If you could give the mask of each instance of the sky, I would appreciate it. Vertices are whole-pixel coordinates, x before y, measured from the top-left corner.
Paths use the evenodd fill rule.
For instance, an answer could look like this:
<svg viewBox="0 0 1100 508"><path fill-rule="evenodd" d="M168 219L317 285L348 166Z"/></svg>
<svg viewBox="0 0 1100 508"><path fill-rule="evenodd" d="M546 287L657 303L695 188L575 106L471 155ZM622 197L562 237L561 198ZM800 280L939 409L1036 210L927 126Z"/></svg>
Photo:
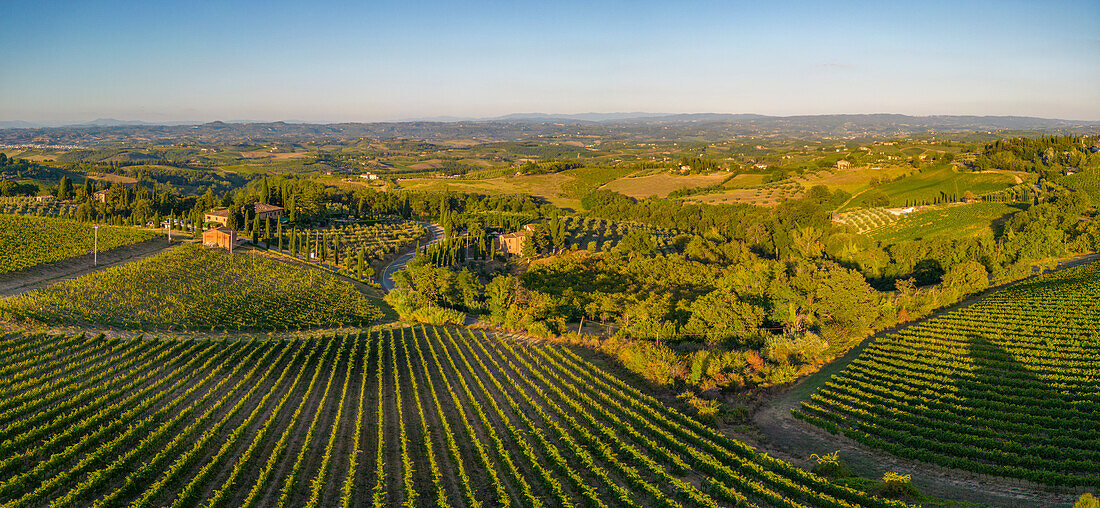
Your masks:
<svg viewBox="0 0 1100 508"><path fill-rule="evenodd" d="M1013 115L1100 121L1100 1L926 1L922 2L664 1L367 1L97 1L7 0L0 37L0 121L75 122L104 118L151 121L382 121L449 116L482 118L515 113L653 112L666 113L752 113L774 115L862 113Z"/></svg>

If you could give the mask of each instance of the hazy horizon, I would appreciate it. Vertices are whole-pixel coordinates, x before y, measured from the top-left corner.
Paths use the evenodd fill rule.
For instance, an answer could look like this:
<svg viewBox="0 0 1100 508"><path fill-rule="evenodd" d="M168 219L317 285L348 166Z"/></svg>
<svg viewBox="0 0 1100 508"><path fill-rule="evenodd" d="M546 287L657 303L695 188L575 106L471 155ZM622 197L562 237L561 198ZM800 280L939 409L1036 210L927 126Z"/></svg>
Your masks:
<svg viewBox="0 0 1100 508"><path fill-rule="evenodd" d="M106 126L135 125L198 125L217 122L232 124L267 123L305 124L312 125L350 124L428 122L444 123L459 122L484 122L516 120L532 120L538 117L556 119L606 115L613 117L620 115L630 115L625 118L655 118L692 115L748 115L777 118L848 116L902 115L917 118L954 117L1019 118L1030 118L1042 120L1094 123L1100 123L1100 120L1025 116L1027 115L972 115L958 114L907 115L900 113L881 112L871 113L832 113L801 115L764 115L756 113L726 113L704 112L675 113L663 112L589 112L579 113L548 113L538 112L512 113L490 117L454 117L442 116L436 117L402 118L390 120L309 120L276 118L270 119L239 119L215 118L198 120L174 119L159 121L151 121L128 118L103 117L65 121L33 122L20 119L0 119L0 128L20 128L4 124L27 123L26 128L45 128L99 125ZM592 121L614 121L608 118L600 118Z"/></svg>
<svg viewBox="0 0 1100 508"><path fill-rule="evenodd" d="M395 5L320 3L199 2L180 6L164 2L120 2L104 8L100 3L56 1L11 6L8 19L19 19L0 34L0 120L69 125L107 118L157 123L224 121L379 122L441 117L490 118L519 113L579 114L567 112L750 113L773 116L857 114L1020 116L1081 121L1100 121L1100 3L1090 1L1043 2L929 2L917 8L868 2L796 3L777 5L714 2L492 3L460 5L437 1Z"/></svg>

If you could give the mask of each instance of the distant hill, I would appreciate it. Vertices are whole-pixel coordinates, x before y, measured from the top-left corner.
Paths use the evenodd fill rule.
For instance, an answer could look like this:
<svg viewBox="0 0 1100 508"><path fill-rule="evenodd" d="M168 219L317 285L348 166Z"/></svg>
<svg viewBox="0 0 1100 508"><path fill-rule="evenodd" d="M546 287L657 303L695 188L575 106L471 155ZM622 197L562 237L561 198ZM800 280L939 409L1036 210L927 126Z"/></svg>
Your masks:
<svg viewBox="0 0 1100 508"><path fill-rule="evenodd" d="M1090 134L1100 132L1100 122L1093 122L1009 116L912 116L893 114L815 115L782 117L751 114L661 114L637 113L591 113L560 115L536 113L518 114L487 120L429 121L318 124L281 122L241 123L214 122L199 124L156 125L139 122L104 119L72 127L0 128L0 144L41 144L107 146L139 142L193 142L220 143L244 141L255 142L322 138L345 139L370 138L380 139L409 138L429 140L474 139L485 142L520 140L541 135L562 136L585 135L613 139L671 141L686 139L717 141L744 137L831 138L844 139L893 137L932 132L950 133L1011 131Z"/></svg>

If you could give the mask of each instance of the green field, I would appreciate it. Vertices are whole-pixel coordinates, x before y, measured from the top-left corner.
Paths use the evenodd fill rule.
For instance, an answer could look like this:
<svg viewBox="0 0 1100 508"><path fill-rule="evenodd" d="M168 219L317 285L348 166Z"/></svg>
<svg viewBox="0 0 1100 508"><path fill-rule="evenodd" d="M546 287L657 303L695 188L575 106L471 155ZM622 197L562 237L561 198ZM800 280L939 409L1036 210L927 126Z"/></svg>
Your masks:
<svg viewBox="0 0 1100 508"><path fill-rule="evenodd" d="M94 230L91 224L66 219L0 214L0 273L19 270L34 266L92 253L96 243ZM100 252L153 238L155 234L149 231L126 227L100 226L98 234L98 247Z"/></svg>
<svg viewBox="0 0 1100 508"><path fill-rule="evenodd" d="M903 241L941 237L948 238L962 238L986 234L993 235L997 220L1020 210L1023 205L1014 205L992 202L977 202L979 203L949 205L915 212L898 217L894 223L873 229L868 233L872 239L883 244L891 244Z"/></svg>
<svg viewBox="0 0 1100 508"><path fill-rule="evenodd" d="M7 506L251 506L338 507L617 506L904 507L903 503L877 498L835 483L764 454L666 405L566 348L464 329L419 327L293 340L238 341L110 339L88 335L0 334L0 352L8 362L1 368L0 432L5 453L0 456L0 502ZM42 377L50 379L49 390L38 389Z"/></svg>
<svg viewBox="0 0 1100 508"><path fill-rule="evenodd" d="M260 256L205 248L194 244L181 246L156 256L63 282L0 302L0 316L13 321L26 322L91 324L131 329L164 328L191 330L264 329L284 330L301 328L369 324L382 316L382 312L349 282L324 271L289 265Z"/></svg>
<svg viewBox="0 0 1100 508"><path fill-rule="evenodd" d="M830 431L842 433L857 441L905 457L985 474L1019 478L1052 485L1100 486L1100 339L1100 264L1093 263L1043 276L989 296L975 304L891 334L869 346L858 358L807 401L797 415Z"/></svg>
<svg viewBox="0 0 1100 508"><path fill-rule="evenodd" d="M881 185L873 189L884 193L889 199L889 206L897 207L923 203L930 204L944 196L957 196L960 200L966 191L970 191L976 196L986 193L1004 189L1016 185L1016 175L1004 173L982 173L956 172L948 165L934 165L926 168L919 172L892 182ZM852 204L858 204L855 199Z"/></svg>

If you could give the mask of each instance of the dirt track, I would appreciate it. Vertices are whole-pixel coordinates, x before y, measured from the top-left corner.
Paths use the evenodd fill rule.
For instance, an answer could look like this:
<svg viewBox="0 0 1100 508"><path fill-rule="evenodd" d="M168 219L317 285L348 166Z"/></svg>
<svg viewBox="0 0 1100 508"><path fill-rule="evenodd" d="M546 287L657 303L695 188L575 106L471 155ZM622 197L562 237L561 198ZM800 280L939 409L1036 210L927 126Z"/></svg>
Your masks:
<svg viewBox="0 0 1100 508"><path fill-rule="evenodd" d="M14 296L30 290L38 289L54 283L102 270L110 267L135 261L157 254L169 247L167 238L159 237L145 241L98 253L98 265L93 265L93 255L89 254L29 268L15 272L0 274L0 297ZM179 242L173 241L172 247L179 246Z"/></svg>

